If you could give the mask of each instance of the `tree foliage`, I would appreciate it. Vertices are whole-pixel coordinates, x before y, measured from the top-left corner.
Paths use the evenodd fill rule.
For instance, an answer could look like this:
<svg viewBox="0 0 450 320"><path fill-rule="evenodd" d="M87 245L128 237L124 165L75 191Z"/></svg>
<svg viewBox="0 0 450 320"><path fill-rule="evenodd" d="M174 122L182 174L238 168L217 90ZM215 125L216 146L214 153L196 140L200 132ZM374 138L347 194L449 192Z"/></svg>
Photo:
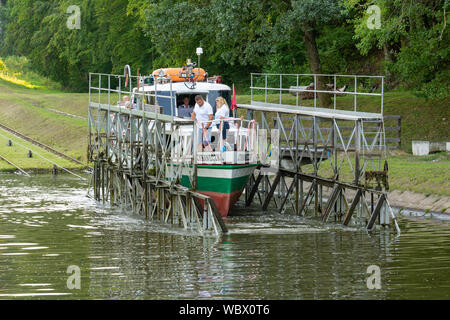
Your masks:
<svg viewBox="0 0 450 320"><path fill-rule="evenodd" d="M133 70L140 68L142 73L149 73L158 67L179 66L188 58L195 59L195 47L202 46L204 50L200 64L211 74L222 74L226 82L248 86L248 73L253 72L275 72L374 73L387 75L391 87L397 86L415 90L422 95L432 97L445 97L449 91L449 59L447 18L450 0L226 0L0 0L0 55L27 56L38 72L59 82L69 90L86 91L89 72L121 73L125 64L130 64ZM66 10L72 4L81 8L81 29L68 29L66 23L70 15ZM366 23L371 14L366 10L375 4L381 11L381 29L369 29Z"/></svg>

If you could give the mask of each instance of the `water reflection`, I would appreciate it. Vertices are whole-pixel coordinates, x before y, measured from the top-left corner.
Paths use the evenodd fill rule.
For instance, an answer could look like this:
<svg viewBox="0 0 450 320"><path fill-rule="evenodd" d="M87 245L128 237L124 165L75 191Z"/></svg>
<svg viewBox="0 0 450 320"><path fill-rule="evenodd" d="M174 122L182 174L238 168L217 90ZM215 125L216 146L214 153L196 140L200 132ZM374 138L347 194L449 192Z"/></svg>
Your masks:
<svg viewBox="0 0 450 320"><path fill-rule="evenodd" d="M226 219L231 233L221 238L198 237L191 233L160 226L114 210L100 207L94 202L86 198L86 186L68 176L27 178L11 175L1 175L0 181L0 299L229 299L350 299L449 298L449 233L449 223L431 220L401 219L402 236L396 239L394 231L381 231L369 234L362 230L318 223L285 216L259 215ZM371 264L381 267L382 290L369 290L366 285L367 269ZM67 267L77 265L81 271L81 290L69 290L66 285L68 277Z"/></svg>

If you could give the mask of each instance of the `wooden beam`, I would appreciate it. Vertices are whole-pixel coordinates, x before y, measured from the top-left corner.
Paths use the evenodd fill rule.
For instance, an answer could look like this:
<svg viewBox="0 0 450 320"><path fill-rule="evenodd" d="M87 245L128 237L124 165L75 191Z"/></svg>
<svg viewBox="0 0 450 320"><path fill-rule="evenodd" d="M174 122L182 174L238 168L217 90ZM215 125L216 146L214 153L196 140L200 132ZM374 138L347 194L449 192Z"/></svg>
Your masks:
<svg viewBox="0 0 450 320"><path fill-rule="evenodd" d="M325 222L326 222L332 209L334 206L342 189L342 187L338 184L336 184L333 188L332 192L330 196L326 205L325 209L322 214L322 221Z"/></svg>
<svg viewBox="0 0 450 320"><path fill-rule="evenodd" d="M375 222L380 213L382 207L386 199L384 194L382 194L379 198L375 206L375 208L371 216L370 217L369 221L367 224L366 228L367 230L371 230L372 229Z"/></svg>
<svg viewBox="0 0 450 320"><path fill-rule="evenodd" d="M274 182L273 182L270 190L269 193L268 193L262 208L263 211L267 211L268 206L272 198L276 188L280 181L281 177L281 173L278 173L276 177L275 178Z"/></svg>
<svg viewBox="0 0 450 320"><path fill-rule="evenodd" d="M362 194L362 190L360 189L359 188L349 208L344 217L343 225L345 225L347 226L350 221L355 209L361 198Z"/></svg>
<svg viewBox="0 0 450 320"><path fill-rule="evenodd" d="M257 191L258 191L259 185L262 180L264 176L260 170L258 177L257 177L251 191L250 192L247 199L246 200L246 206L250 206Z"/></svg>

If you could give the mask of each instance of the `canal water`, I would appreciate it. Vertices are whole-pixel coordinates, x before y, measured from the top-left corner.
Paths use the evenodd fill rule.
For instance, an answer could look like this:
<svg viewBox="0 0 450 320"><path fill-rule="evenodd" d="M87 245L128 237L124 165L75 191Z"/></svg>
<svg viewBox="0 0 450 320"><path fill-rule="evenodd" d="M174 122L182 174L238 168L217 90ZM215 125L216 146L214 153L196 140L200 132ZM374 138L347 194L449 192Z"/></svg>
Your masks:
<svg viewBox="0 0 450 320"><path fill-rule="evenodd" d="M236 217L225 220L231 232L220 238L205 238L180 230L157 225L126 213L103 207L86 197L87 184L68 176L36 176L29 178L13 175L0 175L0 299L273 299L450 299L450 223L431 219L399 218L402 235L397 238L394 231L379 231L369 234L361 229L327 225L304 219L254 211L250 217ZM369 289L367 283L369 265L380 269L381 289ZM80 277L79 290L75 279L78 269ZM241 212L249 211L244 208L237 208Z"/></svg>

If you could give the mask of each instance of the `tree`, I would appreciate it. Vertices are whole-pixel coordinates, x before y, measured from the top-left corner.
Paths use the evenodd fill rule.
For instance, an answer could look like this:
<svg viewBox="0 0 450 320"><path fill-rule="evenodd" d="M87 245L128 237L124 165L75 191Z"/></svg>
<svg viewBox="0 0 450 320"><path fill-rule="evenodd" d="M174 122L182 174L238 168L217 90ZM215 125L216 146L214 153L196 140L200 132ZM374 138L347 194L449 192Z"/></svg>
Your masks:
<svg viewBox="0 0 450 320"><path fill-rule="evenodd" d="M445 24L450 1L446 0L380 0L370 1L344 0L344 5L347 11L352 12L352 18L350 22L354 25L355 37L359 42L357 46L362 55L366 55L375 48L384 51L385 69L388 82L392 87L400 83L408 89L414 88L422 95L430 97L438 97L442 98L448 95L449 89L449 77L448 72L449 51L448 46L449 34ZM381 10L381 24L378 28L368 28L367 23L369 16L367 9L371 5L376 5Z"/></svg>
<svg viewBox="0 0 450 320"><path fill-rule="evenodd" d="M328 25L335 25L342 17L342 10L338 0L302 0L300 1L293 1L291 6L279 21L278 28L280 34L284 33L292 38L296 33L300 32L303 34L303 38L306 48L306 53L312 74L322 74L322 67L320 59L319 51L316 40L320 33L322 27ZM331 103L331 97L329 94L319 93L319 103L321 107L328 107ZM317 77L317 89L322 90L326 90L325 79Z"/></svg>
<svg viewBox="0 0 450 320"><path fill-rule="evenodd" d="M8 22L8 15L9 17L8 9L7 5L6 0L0 0L0 43L4 43L5 29Z"/></svg>

